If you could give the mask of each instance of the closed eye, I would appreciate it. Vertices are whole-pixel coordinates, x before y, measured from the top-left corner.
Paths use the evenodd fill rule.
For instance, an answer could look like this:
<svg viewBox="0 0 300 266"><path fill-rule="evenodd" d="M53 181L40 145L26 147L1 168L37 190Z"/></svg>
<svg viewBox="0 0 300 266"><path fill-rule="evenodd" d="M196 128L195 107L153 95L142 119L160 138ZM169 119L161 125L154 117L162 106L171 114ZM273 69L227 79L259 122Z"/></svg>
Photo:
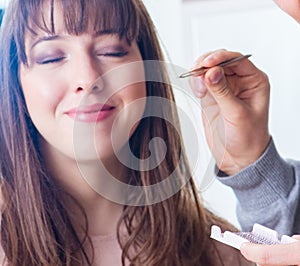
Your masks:
<svg viewBox="0 0 300 266"><path fill-rule="evenodd" d="M113 52L101 53L97 54L98 56L113 57L123 57L127 55L128 53L127 51L124 51L120 52Z"/></svg>
<svg viewBox="0 0 300 266"><path fill-rule="evenodd" d="M65 59L65 57L60 57L56 58L51 58L42 60L38 60L37 63L38 64L43 65L47 64L56 63L61 61Z"/></svg>

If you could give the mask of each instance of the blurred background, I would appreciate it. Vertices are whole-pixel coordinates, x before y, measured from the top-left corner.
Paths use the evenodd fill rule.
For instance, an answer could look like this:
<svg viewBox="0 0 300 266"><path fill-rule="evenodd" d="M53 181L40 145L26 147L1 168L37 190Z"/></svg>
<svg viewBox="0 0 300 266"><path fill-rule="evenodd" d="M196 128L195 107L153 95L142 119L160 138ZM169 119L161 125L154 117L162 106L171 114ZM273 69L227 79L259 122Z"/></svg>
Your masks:
<svg viewBox="0 0 300 266"><path fill-rule="evenodd" d="M300 69L299 63L300 59L300 26L276 6L271 0L143 0L149 11L155 24L168 61L173 64L179 66L183 69L189 69L198 56L206 52L217 49L223 48L248 54L252 54L251 60L270 77L271 89L270 122L270 130L280 153L284 158L300 159L300 122ZM206 206L239 227L235 214L236 200L231 190L225 187L218 182L211 179L203 181L205 175L212 176L211 156L205 143L201 120L201 112L197 99L175 92L177 100L187 112L191 113L196 127L199 132L199 147L201 155L199 162L200 167L195 174L199 188L203 196ZM10 0L0 0L0 8L4 8Z"/></svg>

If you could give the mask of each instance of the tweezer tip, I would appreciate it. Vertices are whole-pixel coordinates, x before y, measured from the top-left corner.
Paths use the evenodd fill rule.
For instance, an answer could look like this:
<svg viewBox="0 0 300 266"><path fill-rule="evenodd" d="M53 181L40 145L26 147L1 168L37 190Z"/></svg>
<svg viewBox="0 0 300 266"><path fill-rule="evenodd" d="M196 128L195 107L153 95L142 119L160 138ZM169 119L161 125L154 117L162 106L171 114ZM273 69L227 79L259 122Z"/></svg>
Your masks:
<svg viewBox="0 0 300 266"><path fill-rule="evenodd" d="M186 72L188 73L184 73L177 77L179 78L183 78L187 77L191 75L190 72Z"/></svg>

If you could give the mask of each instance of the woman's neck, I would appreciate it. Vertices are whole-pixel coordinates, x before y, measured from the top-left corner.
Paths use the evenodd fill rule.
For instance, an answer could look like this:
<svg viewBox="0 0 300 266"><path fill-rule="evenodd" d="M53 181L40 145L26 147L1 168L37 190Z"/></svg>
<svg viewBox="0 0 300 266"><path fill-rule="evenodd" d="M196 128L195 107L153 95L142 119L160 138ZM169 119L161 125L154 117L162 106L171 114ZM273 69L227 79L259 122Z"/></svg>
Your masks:
<svg viewBox="0 0 300 266"><path fill-rule="evenodd" d="M87 216L89 231L89 235L109 235L116 234L117 224L123 210L123 205L107 199L97 192L100 190L95 188L100 186L105 189L109 189L108 185L105 181L104 174L107 174L107 170L102 170L97 163L79 163L75 160L66 156L58 151L50 148L43 147L43 158L46 158L45 161L46 166L50 174L66 193L72 196L83 208ZM76 213L72 207L74 204L70 203L70 197L63 197L68 208L68 205L72 213L71 217L76 218L76 223L83 225L84 223L84 218L80 212ZM124 170L115 166L113 169L118 170L119 178ZM77 219L82 216L81 221ZM111 191L114 188L110 188Z"/></svg>

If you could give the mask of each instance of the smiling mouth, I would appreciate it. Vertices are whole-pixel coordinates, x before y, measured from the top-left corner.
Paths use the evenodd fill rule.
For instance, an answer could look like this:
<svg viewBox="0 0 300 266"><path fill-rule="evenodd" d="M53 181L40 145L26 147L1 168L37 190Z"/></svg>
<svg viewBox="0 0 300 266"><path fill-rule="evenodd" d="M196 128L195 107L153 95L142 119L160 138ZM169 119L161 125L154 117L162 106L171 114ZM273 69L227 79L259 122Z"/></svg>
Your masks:
<svg viewBox="0 0 300 266"><path fill-rule="evenodd" d="M77 108L73 108L65 113L72 119L87 123L93 123L102 121L109 117L113 112L116 108L116 107L109 105L97 103L89 106L81 106Z"/></svg>

